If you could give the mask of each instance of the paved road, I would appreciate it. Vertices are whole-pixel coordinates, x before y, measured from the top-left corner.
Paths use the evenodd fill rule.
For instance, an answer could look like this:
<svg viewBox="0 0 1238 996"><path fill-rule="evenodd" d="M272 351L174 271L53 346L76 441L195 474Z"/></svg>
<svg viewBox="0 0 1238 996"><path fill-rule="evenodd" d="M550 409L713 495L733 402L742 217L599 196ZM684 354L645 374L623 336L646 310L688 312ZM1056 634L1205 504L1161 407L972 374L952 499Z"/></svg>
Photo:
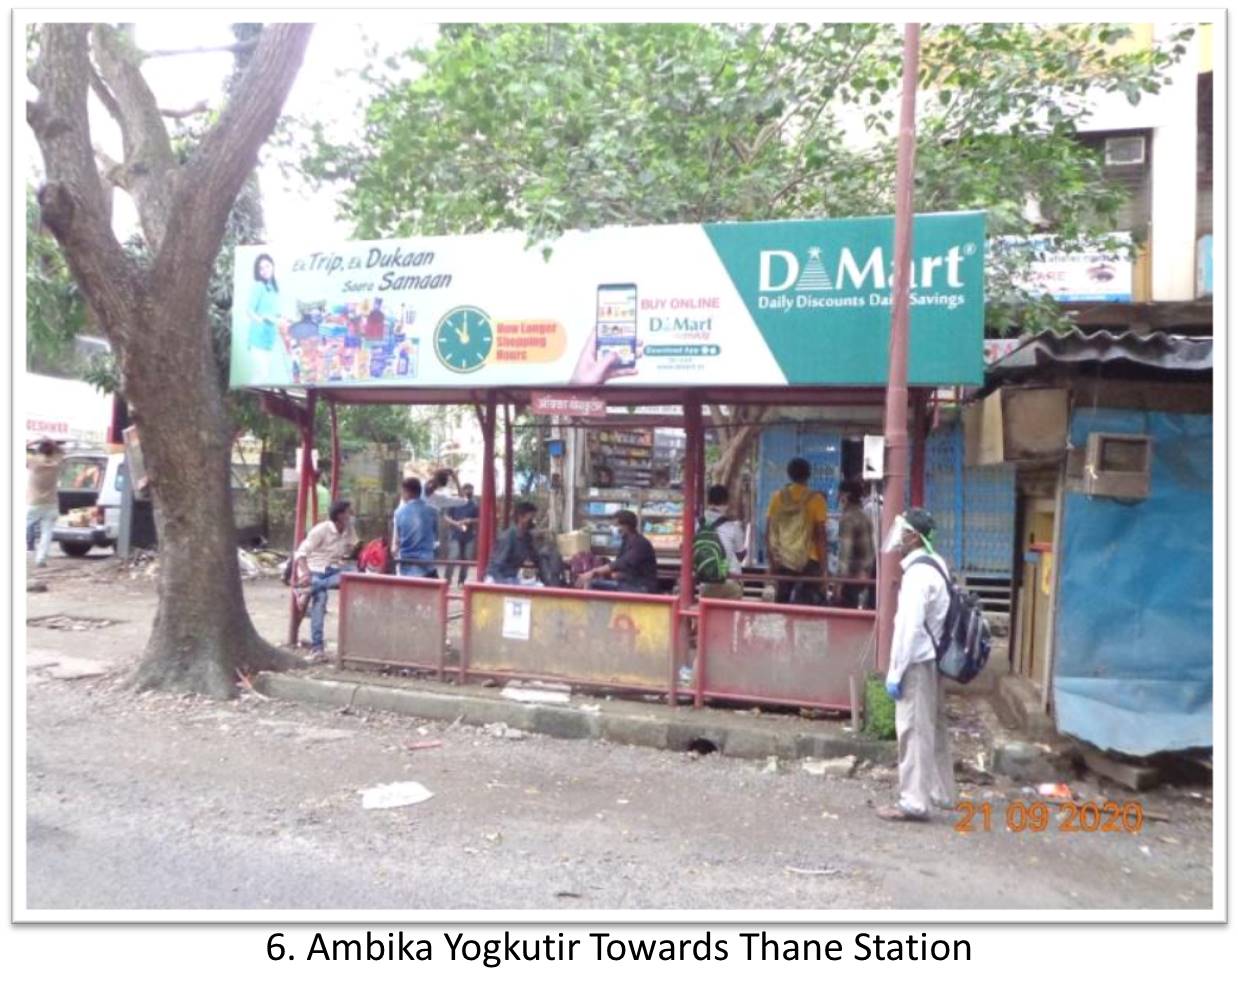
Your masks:
<svg viewBox="0 0 1238 996"><path fill-rule="evenodd" d="M120 620L106 629L79 631L28 627L27 891L30 908L584 909L631 908L1078 908L1207 907L1210 903L1211 809L1207 791L1165 788L1144 797L1145 806L1169 813L1169 823L1149 823L1141 835L990 832L960 835L946 821L927 826L889 826L873 818L872 807L890 799L891 773L880 769L851 779L814 776L795 767L767 774L762 763L536 737L504 740L478 730L379 714L346 715L248 696L231 704L131 692L123 688L124 661L139 649L154 601L148 580L110 582L89 571L52 576L49 593L31 597L31 617L67 611ZM376 784L415 779L435 793L433 799L402 809L364 810L358 791ZM76 656L109 669L100 676L64 680L50 664ZM280 604L282 587L250 591L250 601ZM443 746L410 752L408 741L443 740Z"/></svg>

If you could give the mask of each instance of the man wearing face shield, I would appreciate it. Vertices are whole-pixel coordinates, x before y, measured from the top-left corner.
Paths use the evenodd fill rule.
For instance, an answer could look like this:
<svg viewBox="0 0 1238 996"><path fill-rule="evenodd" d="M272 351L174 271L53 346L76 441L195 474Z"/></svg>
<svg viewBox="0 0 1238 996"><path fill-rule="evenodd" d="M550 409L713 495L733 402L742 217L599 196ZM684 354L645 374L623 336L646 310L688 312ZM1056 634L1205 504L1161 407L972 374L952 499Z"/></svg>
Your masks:
<svg viewBox="0 0 1238 996"><path fill-rule="evenodd" d="M896 730L898 742L899 797L897 805L877 810L880 818L897 821L926 821L932 806L951 810L955 803L955 787L949 745L944 696L937 664L937 647L942 639L951 597L942 575L929 561L935 561L946 575L949 567L932 549L934 523L930 513L917 507L897 517L883 545L882 553L900 552L903 575L899 590L886 688L896 704Z"/></svg>

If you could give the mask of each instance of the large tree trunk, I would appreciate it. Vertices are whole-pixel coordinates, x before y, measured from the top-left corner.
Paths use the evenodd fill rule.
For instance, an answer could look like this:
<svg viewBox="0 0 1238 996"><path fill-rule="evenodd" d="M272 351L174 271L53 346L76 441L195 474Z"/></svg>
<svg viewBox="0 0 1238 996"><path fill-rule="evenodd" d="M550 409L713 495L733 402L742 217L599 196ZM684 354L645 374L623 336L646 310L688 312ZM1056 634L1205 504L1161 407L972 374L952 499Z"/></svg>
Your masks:
<svg viewBox="0 0 1238 996"><path fill-rule="evenodd" d="M38 195L44 220L63 248L69 267L115 349L139 431L155 504L160 540L159 604L152 632L136 676L138 687L175 689L225 697L235 694L234 671L284 667L292 658L260 640L245 609L237 560L236 533L229 489L231 437L213 353L207 308L210 278L232 206L255 165L259 148L273 129L304 53L311 26L283 24L264 28L246 70L233 88L227 105L183 166L174 154L156 100L144 78L132 30L105 25L46 24L39 34L39 56L29 75L40 96L27 104L27 120L38 139L48 180ZM133 196L151 259L141 265L119 245L111 226L109 185L121 186ZM125 160L100 175L91 138L86 94L92 89L121 129Z"/></svg>
<svg viewBox="0 0 1238 996"><path fill-rule="evenodd" d="M129 395L144 401L134 412L155 504L160 541L158 612L135 680L139 688L166 688L224 697L232 693L236 670L283 669L293 658L262 641L246 612L237 558L236 531L230 491L231 434L215 372L205 300L184 301L174 285L149 294L138 307L135 331L150 348L125 350L121 364Z"/></svg>

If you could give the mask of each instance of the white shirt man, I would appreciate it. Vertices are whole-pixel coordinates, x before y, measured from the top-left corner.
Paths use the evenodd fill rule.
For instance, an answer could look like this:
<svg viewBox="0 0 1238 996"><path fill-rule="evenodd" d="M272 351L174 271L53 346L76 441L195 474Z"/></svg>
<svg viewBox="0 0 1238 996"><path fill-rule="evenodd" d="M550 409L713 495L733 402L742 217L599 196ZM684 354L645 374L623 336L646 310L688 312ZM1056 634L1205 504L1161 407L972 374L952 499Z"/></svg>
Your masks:
<svg viewBox="0 0 1238 996"><path fill-rule="evenodd" d="M934 560L947 575L950 570L941 556L919 547L902 558L900 564L903 574L899 590L887 683L900 683L904 675L913 664L924 662L936 663L935 640L940 642L949 605L949 595L943 578L930 564L916 562L926 557Z"/></svg>
<svg viewBox="0 0 1238 996"><path fill-rule="evenodd" d="M349 557L359 540L350 518L346 523L342 531L337 523L329 519L313 527L297 550L295 555L298 560L304 559L310 573L316 575L325 573L332 569L338 570Z"/></svg>
<svg viewBox="0 0 1238 996"><path fill-rule="evenodd" d="M321 659L325 652L325 619L329 589L339 588L341 569L359 542L353 523L351 501L339 500L330 506L328 520L313 527L295 552L295 558L299 565L310 574L309 585L301 588L299 596L302 609L308 604L311 618L311 659Z"/></svg>
<svg viewBox="0 0 1238 996"><path fill-rule="evenodd" d="M932 807L954 808L955 789L944 698L935 645L941 642L950 601L944 575L949 575L945 561L931 550L931 541L934 525L931 516L922 509L912 509L896 520L897 535L888 539L882 550L889 551L896 542L902 554L903 575L899 590L886 686L896 703L895 720L898 743L899 798L897 806L877 810L884 820L927 821Z"/></svg>
<svg viewBox="0 0 1238 996"><path fill-rule="evenodd" d="M730 498L728 490L723 484L712 485L707 494L707 503L703 517L704 525L715 530L726 557L728 577L720 582L703 582L699 590L702 598L740 599L744 596L741 579L743 559L746 555L746 533L743 523L731 518L729 512Z"/></svg>

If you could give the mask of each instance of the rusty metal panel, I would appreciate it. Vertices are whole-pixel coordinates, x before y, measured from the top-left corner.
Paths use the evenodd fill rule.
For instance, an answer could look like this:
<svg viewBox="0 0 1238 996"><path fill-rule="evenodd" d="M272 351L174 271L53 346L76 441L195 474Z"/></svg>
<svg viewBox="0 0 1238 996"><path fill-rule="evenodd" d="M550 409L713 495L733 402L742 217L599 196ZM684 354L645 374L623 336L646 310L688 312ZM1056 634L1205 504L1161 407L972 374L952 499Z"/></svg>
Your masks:
<svg viewBox="0 0 1238 996"><path fill-rule="evenodd" d="M674 643L675 600L671 597L479 585L468 589L466 620L467 672L549 677L562 681L665 690L669 687Z"/></svg>
<svg viewBox="0 0 1238 996"><path fill-rule="evenodd" d="M774 606L757 603L703 600L702 605L704 695L710 697L816 706L846 710L850 708L848 677L871 665L874 652L875 613L853 610Z"/></svg>
<svg viewBox="0 0 1238 996"><path fill-rule="evenodd" d="M376 574L344 574L341 580L340 597L340 659L342 664L367 665L389 664L406 667L441 668L444 662L447 582L443 580L408 578Z"/></svg>

